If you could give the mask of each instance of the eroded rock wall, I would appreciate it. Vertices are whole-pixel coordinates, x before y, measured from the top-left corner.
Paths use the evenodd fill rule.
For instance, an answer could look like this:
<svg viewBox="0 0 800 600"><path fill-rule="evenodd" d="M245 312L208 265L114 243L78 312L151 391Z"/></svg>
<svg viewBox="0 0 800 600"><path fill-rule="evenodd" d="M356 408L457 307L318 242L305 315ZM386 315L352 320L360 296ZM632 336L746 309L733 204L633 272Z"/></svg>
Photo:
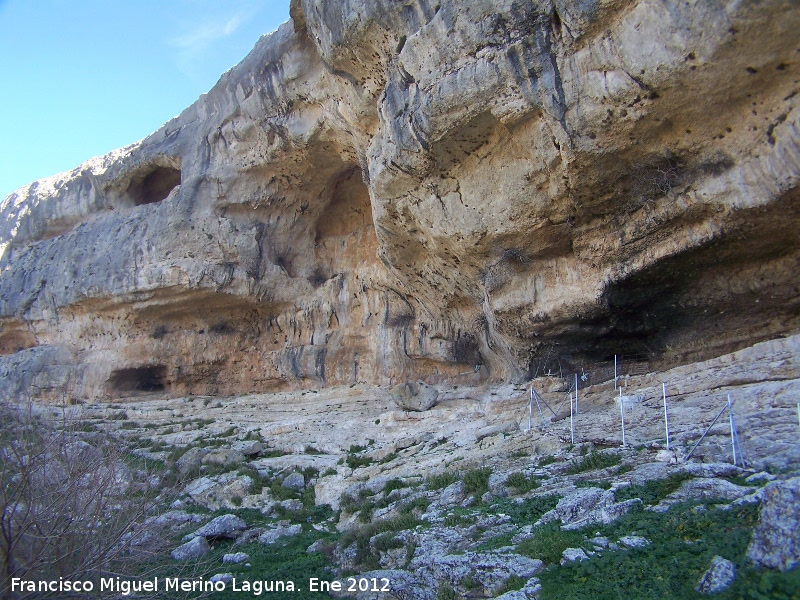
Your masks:
<svg viewBox="0 0 800 600"><path fill-rule="evenodd" d="M794 2L523 1L427 2L294 0L289 23L260 40L250 55L182 114L143 141L13 193L0 206L0 373L7 393L57 397L114 397L131 393L220 394L368 381L382 384L405 379L520 379L559 360L563 365L605 360L613 354L641 354L666 364L704 358L797 330L800 143L796 105L800 77L799 12Z"/></svg>

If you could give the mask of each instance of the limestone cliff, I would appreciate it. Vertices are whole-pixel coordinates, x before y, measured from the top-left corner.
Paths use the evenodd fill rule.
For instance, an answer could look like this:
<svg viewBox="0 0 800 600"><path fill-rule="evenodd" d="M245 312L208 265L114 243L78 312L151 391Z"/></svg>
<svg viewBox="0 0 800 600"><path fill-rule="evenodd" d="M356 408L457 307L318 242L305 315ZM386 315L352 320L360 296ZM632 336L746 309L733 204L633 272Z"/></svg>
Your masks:
<svg viewBox="0 0 800 600"><path fill-rule="evenodd" d="M6 394L88 398L154 391L176 394L238 393L288 387L462 377L517 379L556 365L594 365L618 353L639 354L668 365L713 356L799 329L800 137L797 106L800 75L800 11L792 0L663 2L659 0L400 0L293 0L290 22L260 40L249 56L185 111L146 139L65 173L27 186L6 198L0 207L0 370Z"/></svg>

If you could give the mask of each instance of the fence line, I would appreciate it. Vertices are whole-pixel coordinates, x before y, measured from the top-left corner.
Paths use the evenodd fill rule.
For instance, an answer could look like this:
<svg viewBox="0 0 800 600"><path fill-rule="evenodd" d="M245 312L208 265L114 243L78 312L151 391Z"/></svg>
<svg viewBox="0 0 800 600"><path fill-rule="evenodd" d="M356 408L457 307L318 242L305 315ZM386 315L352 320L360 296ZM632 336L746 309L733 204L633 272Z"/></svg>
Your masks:
<svg viewBox="0 0 800 600"><path fill-rule="evenodd" d="M733 402L728 394L727 401L683 460L687 461L692 455L726 410L728 410L733 464L737 466L740 462L745 469L746 465L737 428L735 424L733 409ZM535 401L540 416L542 428L547 424L541 406L542 402L553 413L553 417L558 417L558 415L535 390L533 382L530 386L529 415L529 430L532 430L532 406ZM576 373L574 385L575 396L573 408L573 397L572 388L568 393L570 408L570 440L574 446L575 440L575 418L578 413L577 407L578 399L578 382ZM670 439L669 416L666 388L666 383L662 382L663 414L667 449L670 450ZM625 416L625 398L622 386L618 386L622 437L622 448L626 447ZM563 400L559 409L559 413L563 405ZM797 408L800 412L800 403Z"/></svg>

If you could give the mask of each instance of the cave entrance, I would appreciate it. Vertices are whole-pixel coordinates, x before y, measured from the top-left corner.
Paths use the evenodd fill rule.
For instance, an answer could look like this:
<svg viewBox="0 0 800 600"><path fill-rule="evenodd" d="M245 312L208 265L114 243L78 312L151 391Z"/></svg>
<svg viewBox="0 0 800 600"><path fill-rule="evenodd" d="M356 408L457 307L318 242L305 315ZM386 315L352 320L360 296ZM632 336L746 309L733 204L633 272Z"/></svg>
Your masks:
<svg viewBox="0 0 800 600"><path fill-rule="evenodd" d="M328 238L346 236L364 230L372 225L372 218L371 203L368 189L362 178L361 169L353 168L339 175L334 182L330 201L318 219L316 225L316 243L322 242Z"/></svg>
<svg viewBox="0 0 800 600"><path fill-rule="evenodd" d="M113 371L107 381L107 390L114 395L122 395L132 393L150 393L164 391L167 386L166 380L167 368L163 365L154 365L120 369Z"/></svg>
<svg viewBox="0 0 800 600"><path fill-rule="evenodd" d="M129 194L133 201L134 205L138 206L148 204L156 203L166 199L173 190L181 184L181 172L179 168L164 166L157 166L141 178L133 180L129 188Z"/></svg>

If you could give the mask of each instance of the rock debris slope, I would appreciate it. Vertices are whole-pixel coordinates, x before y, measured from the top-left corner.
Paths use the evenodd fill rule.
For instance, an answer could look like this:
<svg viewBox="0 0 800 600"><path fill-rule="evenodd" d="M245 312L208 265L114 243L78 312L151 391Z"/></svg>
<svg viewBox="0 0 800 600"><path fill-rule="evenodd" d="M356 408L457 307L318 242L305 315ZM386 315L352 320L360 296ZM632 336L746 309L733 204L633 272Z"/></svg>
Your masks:
<svg viewBox="0 0 800 600"><path fill-rule="evenodd" d="M112 398L132 393L225 394L364 382L384 385L412 379L517 379L558 366L593 365L618 354L644 354L667 367L719 355L798 330L800 140L798 116L800 10L789 0L665 3L652 0L480 0L464 3L447 0L293 0L290 22L260 40L252 52L182 114L140 142L13 193L0 205L0 368L7 393L52 397Z"/></svg>

